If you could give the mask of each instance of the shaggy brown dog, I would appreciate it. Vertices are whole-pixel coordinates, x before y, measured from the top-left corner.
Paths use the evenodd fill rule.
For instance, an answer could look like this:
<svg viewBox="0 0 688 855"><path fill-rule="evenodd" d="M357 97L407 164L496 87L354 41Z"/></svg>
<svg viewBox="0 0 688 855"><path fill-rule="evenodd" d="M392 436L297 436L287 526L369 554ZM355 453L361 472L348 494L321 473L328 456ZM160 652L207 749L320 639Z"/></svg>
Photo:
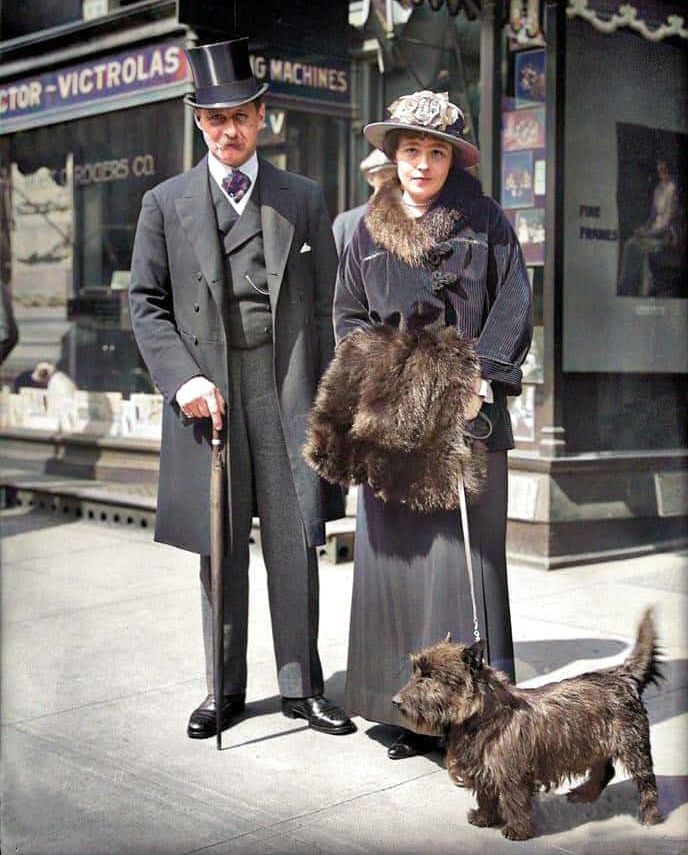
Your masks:
<svg viewBox="0 0 688 855"><path fill-rule="evenodd" d="M509 685L507 677L483 663L483 642L470 646L441 642L412 655L413 677L392 701L417 731L435 735L447 734L447 764L450 777L474 790L479 806L468 813L468 822L478 826L501 825L503 836L513 840L529 839L534 833L532 798L537 787L557 787L565 780L588 773L587 780L567 794L571 802L594 802L614 775L613 761L621 761L636 782L640 796L640 821L645 824L661 823L650 745L649 720L641 699L642 690L661 676L657 663L656 635L650 610L642 618L635 647L623 664L528 690Z"/></svg>

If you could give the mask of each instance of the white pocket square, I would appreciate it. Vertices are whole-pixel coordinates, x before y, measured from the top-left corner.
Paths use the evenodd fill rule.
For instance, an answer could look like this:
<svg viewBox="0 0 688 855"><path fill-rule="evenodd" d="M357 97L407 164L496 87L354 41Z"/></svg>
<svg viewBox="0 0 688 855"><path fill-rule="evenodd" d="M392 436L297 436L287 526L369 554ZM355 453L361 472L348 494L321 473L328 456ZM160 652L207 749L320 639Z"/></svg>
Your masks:
<svg viewBox="0 0 688 855"><path fill-rule="evenodd" d="M313 249L311 247L308 243L304 243L300 249L301 254L309 252Z"/></svg>

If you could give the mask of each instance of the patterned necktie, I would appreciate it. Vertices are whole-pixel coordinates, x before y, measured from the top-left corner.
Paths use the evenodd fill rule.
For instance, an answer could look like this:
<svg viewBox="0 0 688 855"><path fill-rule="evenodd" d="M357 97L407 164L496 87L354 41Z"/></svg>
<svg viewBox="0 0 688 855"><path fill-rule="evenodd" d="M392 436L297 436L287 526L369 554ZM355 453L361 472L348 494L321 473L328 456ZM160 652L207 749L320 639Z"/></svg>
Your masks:
<svg viewBox="0 0 688 855"><path fill-rule="evenodd" d="M222 187L232 200L238 203L248 191L251 185L251 180L249 176L235 168L230 175L226 175L222 182Z"/></svg>

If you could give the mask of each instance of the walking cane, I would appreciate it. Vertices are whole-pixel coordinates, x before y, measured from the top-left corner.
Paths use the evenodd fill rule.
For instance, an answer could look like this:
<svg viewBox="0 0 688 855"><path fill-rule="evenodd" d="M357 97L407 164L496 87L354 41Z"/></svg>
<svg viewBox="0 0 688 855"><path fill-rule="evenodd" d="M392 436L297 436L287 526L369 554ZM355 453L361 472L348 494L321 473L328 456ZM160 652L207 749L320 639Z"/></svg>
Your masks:
<svg viewBox="0 0 688 855"><path fill-rule="evenodd" d="M213 683L216 711L216 736L217 750L221 750L224 691L224 602L222 568L225 549L225 496L226 484L224 447L219 429L213 428L210 486L210 568L213 623Z"/></svg>

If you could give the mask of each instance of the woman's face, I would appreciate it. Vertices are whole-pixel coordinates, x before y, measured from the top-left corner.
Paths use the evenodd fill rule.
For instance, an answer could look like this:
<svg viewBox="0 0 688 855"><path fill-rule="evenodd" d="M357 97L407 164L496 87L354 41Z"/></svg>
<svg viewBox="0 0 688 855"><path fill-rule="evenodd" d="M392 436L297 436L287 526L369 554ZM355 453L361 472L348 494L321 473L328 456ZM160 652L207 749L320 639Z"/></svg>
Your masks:
<svg viewBox="0 0 688 855"><path fill-rule="evenodd" d="M426 204L438 194L444 184L452 164L452 144L432 136L410 136L403 135L400 140L396 153L397 170L400 183L407 196L416 204Z"/></svg>

